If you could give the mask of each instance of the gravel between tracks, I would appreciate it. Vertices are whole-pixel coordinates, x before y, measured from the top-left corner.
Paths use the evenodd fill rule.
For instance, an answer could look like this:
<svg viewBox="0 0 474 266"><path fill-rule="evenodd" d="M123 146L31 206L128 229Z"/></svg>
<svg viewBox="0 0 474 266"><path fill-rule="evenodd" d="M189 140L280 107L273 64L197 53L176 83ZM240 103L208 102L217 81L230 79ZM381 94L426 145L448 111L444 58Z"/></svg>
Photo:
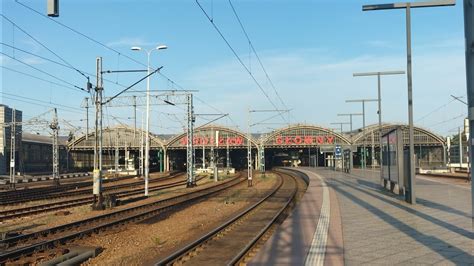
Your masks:
<svg viewBox="0 0 474 266"><path fill-rule="evenodd" d="M88 246L99 246L105 249L99 256L88 261L83 265L143 265L150 264L167 255L210 230L230 217L259 199L276 184L276 176L267 174L264 180L258 177L254 178L254 184L253 188L247 188L246 182L231 190L220 193L209 200L204 200L165 217L160 217L113 231L108 231L98 237L77 241L73 245Z"/></svg>
<svg viewBox="0 0 474 266"><path fill-rule="evenodd" d="M0 206L0 211L12 210L14 209L33 206L49 203L52 203L64 201L66 199L74 199L83 197L86 195L77 195L79 196L74 196L52 199L38 200L11 205ZM138 178L129 178L127 179L114 181L102 184L104 188L119 185L136 182L141 180ZM158 179L166 176L166 174L160 173L153 173L149 175L153 179ZM89 190L92 191L92 186L88 188L84 187L75 189L66 190L69 192L76 191L85 191ZM81 180L81 182L88 181L86 180ZM139 185L135 185L134 187L139 187ZM20 189L19 192L23 192ZM67 185L71 185L71 183ZM107 191L104 193L108 193Z"/></svg>
<svg viewBox="0 0 474 266"><path fill-rule="evenodd" d="M27 216L15 219L8 220L0 223L0 232L14 231L21 232L24 234L41 230L52 227L61 225L82 219L88 218L102 214L109 213L117 210L140 205L155 201L161 198L176 194L184 193L186 192L184 185L179 187L166 189L156 192L150 192L152 196L147 199L142 200L115 207L115 208L102 211L93 211L89 205L84 205L76 207L31 216ZM207 182L207 180L200 183L203 184ZM171 182L177 181L174 178ZM166 184L167 182L162 183Z"/></svg>

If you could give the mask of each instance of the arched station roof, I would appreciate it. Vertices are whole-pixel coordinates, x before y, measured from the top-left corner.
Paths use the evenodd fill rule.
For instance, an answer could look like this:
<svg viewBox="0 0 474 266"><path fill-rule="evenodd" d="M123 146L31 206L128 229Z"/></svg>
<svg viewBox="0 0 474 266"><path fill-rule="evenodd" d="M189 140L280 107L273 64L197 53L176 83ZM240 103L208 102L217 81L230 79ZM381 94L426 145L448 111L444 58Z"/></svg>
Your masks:
<svg viewBox="0 0 474 266"><path fill-rule="evenodd" d="M360 132L350 138L348 136L320 126L305 124L295 124L282 128L278 129L267 134L261 135L259 139L254 136L249 138L252 146L256 147L262 144L267 148L303 147L322 146L331 146L336 145L347 146L352 145L361 146L365 143L366 146L374 145L379 146L379 128L378 124L371 125L366 127L365 131L359 130ZM203 127L195 128L193 142L196 148L204 146L207 147L215 146L216 131L219 131L218 136L219 146L224 147L228 144L230 149L242 148L246 148L248 138L247 134L225 126L217 125L210 125ZM105 128L103 132L103 150L115 149L118 135L118 144L120 150L126 147L132 149L139 149L140 145L141 130L125 126L118 126L111 128ZM183 133L173 137L166 141L152 134L150 149L186 149L187 134ZM446 146L444 138L428 130L419 127L415 127L415 145L420 146ZM68 143L69 150L94 150L95 132L89 134L87 140L85 135ZM404 136L404 144L408 146L408 126L403 124L382 124L382 134L401 126Z"/></svg>
<svg viewBox="0 0 474 266"><path fill-rule="evenodd" d="M306 147L314 145L315 146L328 146L339 145L346 146L351 144L348 138L341 134L337 133L332 130L315 125L303 124L294 124L277 130L264 137L262 141L265 147Z"/></svg>
<svg viewBox="0 0 474 266"><path fill-rule="evenodd" d="M142 134L141 129L136 129L121 125L116 127L108 128L103 129L103 141L102 145L104 150L108 150L113 149L118 145L119 149L124 149L125 147L133 149L140 149L140 137L143 137L143 140L145 140L145 134ZM87 139L85 135L73 141L68 143L68 148L72 150L93 150L95 143L95 132L88 134ZM150 149L164 149L165 147L163 140L153 135L150 135Z"/></svg>
<svg viewBox="0 0 474 266"><path fill-rule="evenodd" d="M416 146L445 146L445 142L444 138L426 129L419 127L414 126L414 142ZM354 145L361 146L364 144L368 146L374 144L375 146L379 146L379 124L375 124L366 127L365 132L361 128L359 133L352 137L352 141ZM394 129L399 127L402 129L403 135L404 145L409 145L409 129L408 125L404 124L390 124L386 123L382 125L382 135Z"/></svg>
<svg viewBox="0 0 474 266"><path fill-rule="evenodd" d="M241 132L224 126L216 125L207 125L209 126L194 128L194 136L193 145L197 148L204 146L207 147L216 146L216 133L217 131L218 146L223 147L228 147L233 149L238 148L247 148L248 135ZM186 149L187 141L187 133L182 133L170 139L166 144L167 149ZM258 144L256 140L250 137L250 142L255 148Z"/></svg>

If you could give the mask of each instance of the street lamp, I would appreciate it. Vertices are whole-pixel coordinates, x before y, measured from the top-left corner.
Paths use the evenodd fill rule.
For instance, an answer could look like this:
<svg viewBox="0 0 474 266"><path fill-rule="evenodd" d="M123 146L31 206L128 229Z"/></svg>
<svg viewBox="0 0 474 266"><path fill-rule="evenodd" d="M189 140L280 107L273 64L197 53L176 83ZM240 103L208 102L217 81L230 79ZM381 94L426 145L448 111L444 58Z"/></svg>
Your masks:
<svg viewBox="0 0 474 266"><path fill-rule="evenodd" d="M145 51L147 55L147 78L146 101L146 122L145 153L145 196L148 196L149 172L149 153L150 149L149 138L149 133L150 111L150 71L151 73L150 64L150 56L153 50L160 50L167 49L167 45L160 45L152 49L147 50L137 46L131 47L131 50L136 51Z"/></svg>
<svg viewBox="0 0 474 266"><path fill-rule="evenodd" d="M466 82L468 102L468 106L469 128L470 128L469 132L474 132L474 6L470 0L464 0L464 16L465 38L466 75ZM471 215L472 222L474 223L474 182L472 182L474 171L471 171L470 175L471 185L471 206L472 210ZM474 154L473 140L470 140L469 143L470 161L472 161Z"/></svg>
<svg viewBox="0 0 474 266"><path fill-rule="evenodd" d="M329 124L334 125L340 125L340 132L342 135L343 131L343 125L348 124L350 124L350 122L334 122Z"/></svg>
<svg viewBox="0 0 474 266"><path fill-rule="evenodd" d="M405 71L386 71L382 72L373 72L357 73L353 73L353 77L375 76L377 76L378 86L378 108L379 128L379 161L380 169L382 169L382 119L381 98L381 76L384 75L401 75L405 74ZM382 182L383 178L382 177L382 171L380 171L380 181Z"/></svg>
<svg viewBox="0 0 474 266"><path fill-rule="evenodd" d="M353 122L352 117L355 116L361 116L364 114L360 113L348 113L346 114L337 114L337 116L349 116L350 118L350 123L349 121L350 127L350 135L352 135L353 127Z"/></svg>
<svg viewBox="0 0 474 266"><path fill-rule="evenodd" d="M412 204L416 204L415 190L415 173L414 150L414 137L413 114L412 84L412 63L411 40L411 8L435 7L446 6L451 6L455 5L455 0L436 0L438 1L422 2L416 2L412 3L408 2L371 5L367 5L363 6L363 11L383 10L392 9L406 9L406 24L407 58L407 73L408 95L409 131L409 147L410 169L410 174L408 179L409 189L409 196L408 201Z"/></svg>
<svg viewBox="0 0 474 266"><path fill-rule="evenodd" d="M353 102L361 102L362 104L362 108L363 126L363 134L364 138L363 143L363 165L362 165L365 170L366 166L366 155L365 136L365 126L366 128L365 119L365 102L370 102L379 101L376 99L359 99L355 100L346 100L346 103ZM372 151L372 157L373 155L373 149ZM373 163L373 160L372 161Z"/></svg>

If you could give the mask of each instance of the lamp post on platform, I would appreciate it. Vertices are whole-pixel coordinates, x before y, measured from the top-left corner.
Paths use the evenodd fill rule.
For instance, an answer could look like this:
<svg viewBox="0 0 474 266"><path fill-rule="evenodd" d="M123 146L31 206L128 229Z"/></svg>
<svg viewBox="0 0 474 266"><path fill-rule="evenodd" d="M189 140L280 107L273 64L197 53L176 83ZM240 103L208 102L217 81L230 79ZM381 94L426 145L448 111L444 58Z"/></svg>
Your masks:
<svg viewBox="0 0 474 266"><path fill-rule="evenodd" d="M474 3L469 0L464 0L464 16L465 38L466 75L467 87L468 106L469 130L471 137L474 130ZM474 174L474 171L471 170L470 176L471 184L471 209L472 207L471 218L474 226L474 182L472 182ZM474 142L471 138L468 143L469 143L469 149L470 155L469 162L473 163L472 162L472 158L474 158Z"/></svg>
<svg viewBox="0 0 474 266"><path fill-rule="evenodd" d="M352 117L355 116L361 116L364 114L360 113L348 113L346 114L337 114L337 116L349 116L350 118L350 123L349 121L350 127L350 134L352 134L353 128L353 122Z"/></svg>
<svg viewBox="0 0 474 266"><path fill-rule="evenodd" d="M385 71L383 72L371 72L357 73L353 73L353 77L354 77L377 76L378 92L378 117L379 123L378 121L379 127L379 165L381 170L382 162L382 118L381 97L381 76L386 75L400 75L405 74L405 71ZM383 180L382 175L382 171L380 171L380 178L381 182Z"/></svg>
<svg viewBox="0 0 474 266"><path fill-rule="evenodd" d="M436 0L438 1L422 2L408 2L384 4L368 5L363 5L363 11L385 10L394 9L405 9L406 13L406 25L407 59L407 74L408 96L409 143L410 173L408 180L409 188L409 197L407 201L412 204L416 204L415 187L415 173L414 150L414 136L413 113L412 81L412 62L411 39L411 8L439 7L444 6L451 6L455 5L455 0Z"/></svg>
<svg viewBox="0 0 474 266"><path fill-rule="evenodd" d="M147 78L146 101L146 126L145 130L146 134L145 139L145 193L144 191L145 196L148 196L149 173L149 158L150 146L149 139L150 105L150 71L151 73L150 64L150 58L152 51L159 50L167 49L167 45L161 45L149 50L143 49L137 46L131 47L131 50L136 51L140 51L142 50L146 52L147 56Z"/></svg>
<svg viewBox="0 0 474 266"><path fill-rule="evenodd" d="M350 122L334 122L329 124L334 125L340 125L340 132L342 135L343 131L343 125L348 124L350 124Z"/></svg>
<svg viewBox="0 0 474 266"><path fill-rule="evenodd" d="M362 104L362 108L363 126L363 137L364 135L363 144L363 159L362 168L366 169L366 154L365 135L365 130L366 126L365 121L365 102L370 102L379 101L376 99L357 99L355 100L346 100L346 103L353 102L361 102Z"/></svg>

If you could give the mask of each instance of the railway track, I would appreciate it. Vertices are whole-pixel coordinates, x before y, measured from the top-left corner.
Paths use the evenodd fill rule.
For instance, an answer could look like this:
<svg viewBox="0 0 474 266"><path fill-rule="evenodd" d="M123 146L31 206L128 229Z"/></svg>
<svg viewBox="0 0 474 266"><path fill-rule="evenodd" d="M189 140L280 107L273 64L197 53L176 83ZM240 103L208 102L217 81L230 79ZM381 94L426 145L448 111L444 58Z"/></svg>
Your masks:
<svg viewBox="0 0 474 266"><path fill-rule="evenodd" d="M74 199L32 206L22 208L18 208L4 211L0 211L0 221L3 221L11 219L43 213L53 211L74 207L93 203L93 197L89 196ZM135 189L112 193L108 193L104 195L112 195L119 199L138 195L143 194L143 186ZM180 186L186 184L186 180L181 180L173 182L149 187L149 192L154 192L165 189ZM178 174L172 177L177 177L182 176ZM199 181L202 177L198 179Z"/></svg>
<svg viewBox="0 0 474 266"><path fill-rule="evenodd" d="M261 241L267 239L274 228L283 221L295 201L298 190L298 183L295 177L287 173L279 172L280 180L278 186L261 200L235 216L226 222L200 238L158 262L156 265L180 265L184 264L195 265L237 265L243 262L257 245Z"/></svg>
<svg viewBox="0 0 474 266"><path fill-rule="evenodd" d="M41 253L41 257L45 258L44 252L58 253L55 249L59 248L66 243L78 238L86 237L103 231L112 228L117 228L129 223L141 221L154 217L162 213L194 203L199 200L234 186L244 181L240 176L235 177L213 186L200 189L194 189L190 192L182 195L175 196L134 207L124 209L78 221L27 234L0 240L0 266L7 263L18 264L31 264L36 262L35 254Z"/></svg>
<svg viewBox="0 0 474 266"><path fill-rule="evenodd" d="M90 181L91 177L90 176L86 177L80 179L82 180L74 180L77 182L72 182L72 180L63 183L59 186L53 186L53 185L38 187L31 187L33 188L24 187L20 189L0 192L0 203L13 197L17 197L20 193L23 197L24 196L32 195L42 193L49 193L60 192L73 189L86 187L88 186L92 186L92 181ZM121 177L117 177L109 179L104 179L102 183L108 183L120 181L132 178L136 176L123 176ZM85 181L86 178L90 180ZM23 185L26 186L27 182Z"/></svg>
<svg viewBox="0 0 474 266"><path fill-rule="evenodd" d="M10 195L0 196L0 206L11 205L15 205L33 201L46 200L60 199L61 198L78 196L90 194L90 190L93 182L83 182L81 183L73 184L69 184L64 187L47 189L45 190L37 190L29 192L25 191L17 192ZM106 186L102 189L105 191L110 191L117 190L130 187L142 185L143 181L133 181L135 182L130 182L116 185ZM158 178L154 178L149 181L151 183L157 182L168 179L176 177L177 174L173 174L168 176ZM127 179L135 177L135 176L124 177L124 178L119 180Z"/></svg>

